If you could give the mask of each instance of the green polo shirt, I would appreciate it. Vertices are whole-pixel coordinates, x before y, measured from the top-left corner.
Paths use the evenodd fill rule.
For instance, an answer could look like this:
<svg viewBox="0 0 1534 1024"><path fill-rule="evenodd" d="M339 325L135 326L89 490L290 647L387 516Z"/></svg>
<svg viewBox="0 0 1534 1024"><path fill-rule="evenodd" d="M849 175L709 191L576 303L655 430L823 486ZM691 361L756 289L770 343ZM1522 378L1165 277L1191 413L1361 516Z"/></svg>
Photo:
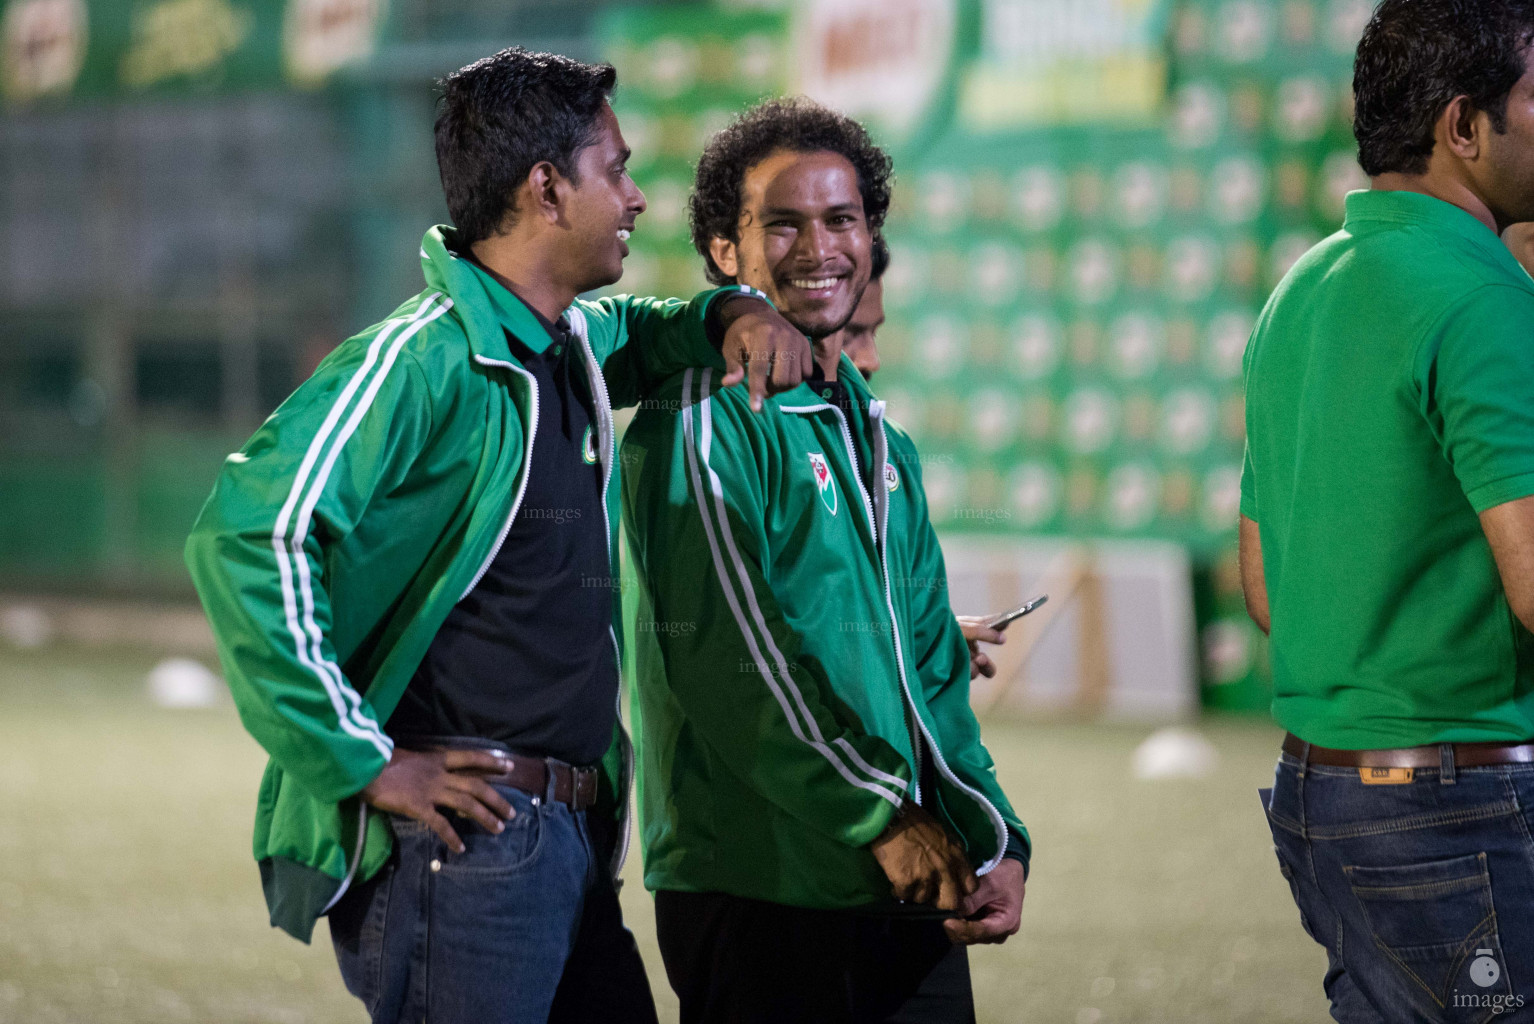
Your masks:
<svg viewBox="0 0 1534 1024"><path fill-rule="evenodd" d="M1284 727L1310 743L1343 749L1372 749L1445 742L1525 740L1534 736L1534 644L1509 607L1477 513L1534 493L1534 283L1490 229L1456 206L1415 192L1365 191L1348 195L1344 227L1303 256L1279 285L1261 315L1245 355L1247 448L1240 512L1259 524L1270 608L1275 716Z"/></svg>

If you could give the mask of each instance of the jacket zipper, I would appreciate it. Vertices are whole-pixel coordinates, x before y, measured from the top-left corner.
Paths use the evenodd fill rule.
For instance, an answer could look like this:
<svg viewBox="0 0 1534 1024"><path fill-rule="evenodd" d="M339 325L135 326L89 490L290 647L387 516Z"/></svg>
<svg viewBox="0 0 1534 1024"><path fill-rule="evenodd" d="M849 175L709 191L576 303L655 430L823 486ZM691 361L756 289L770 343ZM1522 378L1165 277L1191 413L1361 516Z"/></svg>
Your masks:
<svg viewBox="0 0 1534 1024"><path fill-rule="evenodd" d="M953 784L981 805L997 830L998 848L996 855L976 871L979 876L988 873L999 864L1007 844L1006 825L999 812L981 793L962 782L947 765L937 744L921 718L909 686L905 671L897 617L893 606L885 547L887 515L881 524L875 520L874 505L862 480L848 424L840 409L825 405L837 417L856 481L875 534L875 546L883 578L887 611L891 615L892 633L902 691L920 736L913 734L916 776L913 780L914 801L921 804L920 781L922 762L922 737L930 748L939 771ZM887 457L887 440L883 420L883 401L870 401L869 418L877 421L879 429L875 439L874 481L882 481Z"/></svg>
<svg viewBox="0 0 1534 1024"><path fill-rule="evenodd" d="M604 440L604 474L601 501L605 529L604 538L609 545L609 566L613 562L611 549L614 542L607 502L607 498L615 457L615 441L609 394L588 337L588 324L582 311L574 307L570 310L572 329L581 342L587 362L589 379L595 384L599 430ZM626 860L630 842L629 815L629 793L633 776L633 750L622 717L622 660L621 651L614 629L609 627L620 684L615 701L623 764L620 813L618 825L619 841L610 867L615 884ZM621 587L621 580L615 580L613 585Z"/></svg>
<svg viewBox="0 0 1534 1024"><path fill-rule="evenodd" d="M872 539L886 584L886 597L888 593L887 572L877 524L875 508L863 483L849 425L840 409L831 405L823 406L835 415L839 423L843 439L868 519ZM913 801L918 805L922 804L921 784L923 759L921 736L918 732L919 718L911 708L913 721L910 727L910 735L915 762L911 789ZM898 623L894 622L892 609L892 636L903 688L906 689L899 640L895 635L898 631Z"/></svg>
<svg viewBox="0 0 1534 1024"><path fill-rule="evenodd" d="M977 876L988 873L999 864L1006 850L1008 836L1005 822L999 812L982 793L962 782L948 766L935 739L928 731L918 712L905 675L899 639L898 623L893 606L887 563L884 554L887 532L887 509L879 524L879 548L885 586L886 605L896 628L892 629L903 688L917 722L932 751L933 757L940 771L950 782L977 802L985 809L997 831L998 848L996 855L977 870ZM882 482L888 454L887 436L883 418L884 402L872 399L869 409L869 419L876 421L879 429L875 439L875 482Z"/></svg>
<svg viewBox="0 0 1534 1024"><path fill-rule="evenodd" d="M587 363L589 376L596 388L596 407L599 429L605 439L604 480L600 501L604 518L604 539L611 549L611 527L607 504L607 492L611 478L614 442L609 395L587 336L587 322L580 309L572 308L572 327L581 344ZM510 362L474 355L475 360L483 365L497 366L514 371L527 379L531 390L532 404L525 457L526 469L509 515L489 555L459 599L467 597L489 569L508 535L524 496L531 470L539 407L537 383L532 374ZM633 753L621 716L621 654L615 633L610 625L609 632L620 677L617 712L623 758L623 772L620 816L618 826L620 836L611 872L615 880L626 860L630 843L629 814L629 791L632 777Z"/></svg>
<svg viewBox="0 0 1534 1024"><path fill-rule="evenodd" d="M336 891L322 909L319 915L324 916L336 905L349 889L360 865L364 851L368 819L368 804L359 798L358 825L358 832L353 854L347 872Z"/></svg>

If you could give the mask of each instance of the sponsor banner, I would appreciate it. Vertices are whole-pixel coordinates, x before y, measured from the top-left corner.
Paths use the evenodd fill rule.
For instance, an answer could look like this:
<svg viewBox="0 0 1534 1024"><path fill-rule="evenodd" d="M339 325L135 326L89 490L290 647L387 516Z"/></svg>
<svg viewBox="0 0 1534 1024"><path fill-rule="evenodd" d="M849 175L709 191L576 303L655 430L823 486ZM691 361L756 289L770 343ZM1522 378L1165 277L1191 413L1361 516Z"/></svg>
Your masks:
<svg viewBox="0 0 1534 1024"><path fill-rule="evenodd" d="M385 27L388 0L0 0L0 93L13 106L48 101L180 91L202 93L226 90L318 86L342 69L370 59Z"/></svg>
<svg viewBox="0 0 1534 1024"><path fill-rule="evenodd" d="M887 145L899 145L908 141L935 115L958 58L959 0L801 0L795 8L790 33L796 90L862 121Z"/></svg>
<svg viewBox="0 0 1534 1024"><path fill-rule="evenodd" d="M1160 115L1168 70L1164 40L1171 4L1165 0L981 0L980 55L964 72L957 112L965 130L980 133L1007 132L1052 126L1118 122L1151 123Z"/></svg>

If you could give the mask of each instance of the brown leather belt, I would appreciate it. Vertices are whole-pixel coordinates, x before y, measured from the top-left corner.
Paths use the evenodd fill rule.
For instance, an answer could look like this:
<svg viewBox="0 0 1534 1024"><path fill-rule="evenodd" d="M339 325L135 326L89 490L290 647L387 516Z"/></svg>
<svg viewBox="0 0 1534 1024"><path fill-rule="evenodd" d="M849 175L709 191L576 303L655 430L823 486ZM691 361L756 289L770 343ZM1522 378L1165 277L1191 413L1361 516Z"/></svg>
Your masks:
<svg viewBox="0 0 1534 1024"><path fill-rule="evenodd" d="M547 793L550 776L553 776L553 797L576 811L587 810L596 803L598 792L598 772L596 768L574 766L555 759L518 755L510 752L504 759L505 769L497 773L478 771L472 773L489 782L517 788L540 798Z"/></svg>
<svg viewBox="0 0 1534 1024"><path fill-rule="evenodd" d="M1282 748L1284 752L1309 763L1326 766L1372 768L1439 768L1442 764L1442 749L1440 745L1432 745L1390 749L1362 750L1343 750L1308 744L1291 733L1286 733ZM1468 767L1534 763L1534 742L1514 744L1488 743L1452 743L1454 766Z"/></svg>

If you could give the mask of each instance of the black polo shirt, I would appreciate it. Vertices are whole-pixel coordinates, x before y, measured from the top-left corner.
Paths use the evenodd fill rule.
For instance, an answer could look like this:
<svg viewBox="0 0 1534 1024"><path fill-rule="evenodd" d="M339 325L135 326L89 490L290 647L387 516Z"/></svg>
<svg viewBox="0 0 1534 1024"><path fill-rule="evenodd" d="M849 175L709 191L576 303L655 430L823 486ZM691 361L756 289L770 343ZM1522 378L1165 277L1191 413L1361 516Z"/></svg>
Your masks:
<svg viewBox="0 0 1534 1024"><path fill-rule="evenodd" d="M550 338L541 352L506 332L512 354L537 382L538 416L526 488L515 521L481 581L448 615L388 723L390 734L407 746L411 737L452 736L498 740L518 752L584 765L597 762L611 744L620 676L612 632L613 595L594 399L583 371L584 351L563 317L554 325L534 311ZM521 301L485 274L486 287L498 289L497 305Z"/></svg>

